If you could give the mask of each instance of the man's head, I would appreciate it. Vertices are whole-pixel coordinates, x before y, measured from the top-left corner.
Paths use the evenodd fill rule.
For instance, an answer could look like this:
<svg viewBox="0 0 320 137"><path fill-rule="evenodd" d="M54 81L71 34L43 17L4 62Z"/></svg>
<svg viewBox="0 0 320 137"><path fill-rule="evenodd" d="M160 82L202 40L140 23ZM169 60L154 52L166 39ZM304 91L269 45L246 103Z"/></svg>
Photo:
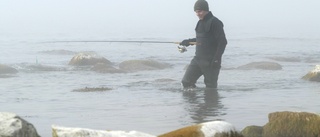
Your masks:
<svg viewBox="0 0 320 137"><path fill-rule="evenodd" d="M209 7L207 1L203 0L197 0L194 6L194 11L199 10L209 11Z"/></svg>
<svg viewBox="0 0 320 137"><path fill-rule="evenodd" d="M197 0L194 6L194 10L196 13L196 14L201 21L204 17L209 11L209 7L207 1L203 0Z"/></svg>

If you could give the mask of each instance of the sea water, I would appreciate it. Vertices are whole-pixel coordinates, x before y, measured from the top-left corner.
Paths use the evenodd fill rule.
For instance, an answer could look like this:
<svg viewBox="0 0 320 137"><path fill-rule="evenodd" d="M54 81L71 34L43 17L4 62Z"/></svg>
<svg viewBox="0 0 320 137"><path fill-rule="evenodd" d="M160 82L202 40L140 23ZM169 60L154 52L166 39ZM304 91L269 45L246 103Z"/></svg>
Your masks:
<svg viewBox="0 0 320 137"><path fill-rule="evenodd" d="M300 78L308 73L315 65L320 63L320 56L319 52L320 38L298 37L290 37L286 35L273 37L269 35L265 36L252 35L248 37L228 37L228 44L223 57L222 68L220 73L218 91L209 92L204 90L203 76L199 79L197 84L198 88L193 91L185 91L181 90L180 82L186 68L195 53L193 46L187 47L188 51L184 53L179 53L176 44L137 43L41 43L47 41L66 39L62 36L58 35L53 38L48 37L44 38L30 35L26 38L2 35L0 46L0 63L16 68L20 72L15 75L0 78L0 112L14 112L34 125L41 136L51 136L51 124L72 127L78 127L105 130L135 130L157 135L190 125L215 120L222 120L232 123L239 131L250 125L262 126L268 122L268 114L277 111L302 111L320 113L320 83L307 81ZM109 60L117 67L119 63L129 60L153 60L171 64L170 68L159 70L142 71L127 73L99 73L84 69L78 69L67 64L75 54L48 54L43 52L61 50L75 52L92 51ZM282 66L282 70L262 70L258 69L242 70L236 68L249 63L262 61L276 62ZM73 92L73 90L86 87L106 87L112 90L101 92ZM179 38L165 37L137 37L141 40L171 41ZM28 67L40 65L56 68L52 70ZM89 40L84 38L82 39L77 38L77 40ZM125 38L121 40L133 40Z"/></svg>

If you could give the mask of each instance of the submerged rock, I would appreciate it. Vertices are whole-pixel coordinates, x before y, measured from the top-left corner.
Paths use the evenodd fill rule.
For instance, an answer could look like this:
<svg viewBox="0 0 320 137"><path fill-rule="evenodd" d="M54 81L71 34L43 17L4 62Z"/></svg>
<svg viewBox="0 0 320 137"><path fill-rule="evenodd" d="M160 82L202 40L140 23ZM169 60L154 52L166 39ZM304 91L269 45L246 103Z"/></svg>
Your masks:
<svg viewBox="0 0 320 137"><path fill-rule="evenodd" d="M6 65L0 64L0 75L3 74L14 74L19 73L17 72L19 71L14 68Z"/></svg>
<svg viewBox="0 0 320 137"><path fill-rule="evenodd" d="M291 112L286 111L282 112L278 112L270 113L268 117L269 117L269 122L264 126L263 127L263 137L319 137L320 135L320 116L316 114L312 113L304 112Z"/></svg>
<svg viewBox="0 0 320 137"><path fill-rule="evenodd" d="M171 82L176 81L176 80L168 78L164 78L160 79L156 79L155 82L161 82L159 83L164 82Z"/></svg>
<svg viewBox="0 0 320 137"><path fill-rule="evenodd" d="M0 112L0 137L40 137L37 132L33 125L20 117L17 115L13 113L5 112Z"/></svg>
<svg viewBox="0 0 320 137"><path fill-rule="evenodd" d="M33 71L63 71L67 70L65 68L61 68L57 67L44 65L38 64L34 65L32 65L26 66L27 69Z"/></svg>
<svg viewBox="0 0 320 137"><path fill-rule="evenodd" d="M72 55L76 54L76 52L65 50L51 50L47 51L42 51L38 53L41 53L54 55Z"/></svg>
<svg viewBox="0 0 320 137"><path fill-rule="evenodd" d="M287 62L301 62L301 59L297 57L270 57L270 59L278 61Z"/></svg>
<svg viewBox="0 0 320 137"><path fill-rule="evenodd" d="M112 90L112 88L103 87L89 88L91 87L87 87L80 89L75 89L71 91L76 92L94 92L105 91Z"/></svg>
<svg viewBox="0 0 320 137"><path fill-rule="evenodd" d="M315 81L320 82L320 65L316 65L315 68L304 76L301 78L303 79L311 81Z"/></svg>
<svg viewBox="0 0 320 137"><path fill-rule="evenodd" d="M130 60L122 62L119 64L119 68L124 70L127 71L135 71L152 70L159 70L167 68L171 67L170 66L169 64L165 63L158 62L154 60Z"/></svg>
<svg viewBox="0 0 320 137"><path fill-rule="evenodd" d="M82 52L77 54L70 60L69 65L78 66L87 66L94 65L98 63L111 64L111 62L105 58L100 56L95 53L89 52Z"/></svg>
<svg viewBox="0 0 320 137"><path fill-rule="evenodd" d="M0 78L6 78L17 77L13 75L2 74L0 74Z"/></svg>
<svg viewBox="0 0 320 137"><path fill-rule="evenodd" d="M99 64L94 65L94 67L90 69L93 71L100 73L125 73L125 71L123 70L118 69L110 65L102 63L97 63Z"/></svg>
<svg viewBox="0 0 320 137"><path fill-rule="evenodd" d="M310 63L319 63L320 61L318 58L314 57L309 57L305 59L305 62Z"/></svg>
<svg viewBox="0 0 320 137"><path fill-rule="evenodd" d="M273 62L262 61L264 62L254 62L241 66L240 65L237 69L245 70L254 69L270 70L281 70L282 68L282 66L280 64Z"/></svg>

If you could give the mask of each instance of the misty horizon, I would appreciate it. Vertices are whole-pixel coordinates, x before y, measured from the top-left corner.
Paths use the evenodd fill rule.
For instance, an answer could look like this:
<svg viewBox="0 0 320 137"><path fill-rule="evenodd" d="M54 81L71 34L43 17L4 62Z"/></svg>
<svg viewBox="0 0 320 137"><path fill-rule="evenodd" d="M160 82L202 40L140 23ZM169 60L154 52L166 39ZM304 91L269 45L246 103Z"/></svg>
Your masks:
<svg viewBox="0 0 320 137"><path fill-rule="evenodd" d="M195 0L175 1L156 1L140 0L130 1L126 0L110 1L98 0L94 1L84 0L75 0L61 1L63 0L50 1L30 0L28 1L14 0L0 2L0 14L1 18L0 25L0 36L33 34L37 35L41 34L50 36L55 35L63 35L67 37L74 34L81 34L81 37L104 37L108 35L131 37L137 35L153 36L172 37L170 32L179 32L179 37L190 37L194 36L194 28L198 20L193 10ZM240 0L234 1L230 0L218 1L208 0L210 11L221 20L222 20L225 26L226 34L231 37L236 37L245 33L253 33L250 35L264 36L275 35L292 35L292 37L306 36L317 37L317 30L319 30L319 17L316 16L320 2L315 0L300 1L296 0L291 1L287 0L278 1L272 0L251 1L247 0Z"/></svg>

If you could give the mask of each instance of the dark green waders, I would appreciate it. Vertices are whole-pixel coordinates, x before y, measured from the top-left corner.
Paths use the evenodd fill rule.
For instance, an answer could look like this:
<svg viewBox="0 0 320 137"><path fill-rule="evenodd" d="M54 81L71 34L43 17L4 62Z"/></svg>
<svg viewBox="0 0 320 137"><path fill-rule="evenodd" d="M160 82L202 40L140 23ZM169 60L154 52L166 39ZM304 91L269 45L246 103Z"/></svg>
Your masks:
<svg viewBox="0 0 320 137"><path fill-rule="evenodd" d="M190 64L187 69L182 80L182 84L183 88L195 88L196 86L195 84L199 78L203 75L204 77L204 82L206 86L206 88L217 88L218 83L217 85L218 78L220 71L221 65L218 63L213 62L212 59L202 59L195 57L191 60Z"/></svg>

